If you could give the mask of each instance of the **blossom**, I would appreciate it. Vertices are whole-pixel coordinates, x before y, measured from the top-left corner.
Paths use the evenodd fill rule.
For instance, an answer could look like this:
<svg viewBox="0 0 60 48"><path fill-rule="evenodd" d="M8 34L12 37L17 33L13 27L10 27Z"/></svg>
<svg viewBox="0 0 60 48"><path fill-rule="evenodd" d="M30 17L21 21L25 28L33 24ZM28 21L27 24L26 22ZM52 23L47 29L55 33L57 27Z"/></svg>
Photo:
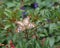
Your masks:
<svg viewBox="0 0 60 48"><path fill-rule="evenodd" d="M22 15L22 17L23 19L27 17L27 12L23 12Z"/></svg>
<svg viewBox="0 0 60 48"><path fill-rule="evenodd" d="M25 7L23 6L19 9L24 10L25 10Z"/></svg>
<svg viewBox="0 0 60 48"><path fill-rule="evenodd" d="M50 23L52 21L49 19L47 19L47 22Z"/></svg>
<svg viewBox="0 0 60 48"><path fill-rule="evenodd" d="M32 3L31 6L32 8L36 9L38 7L38 3Z"/></svg>
<svg viewBox="0 0 60 48"><path fill-rule="evenodd" d="M13 43L11 39L10 42L10 46L11 48L15 48L14 44Z"/></svg>
<svg viewBox="0 0 60 48"><path fill-rule="evenodd" d="M38 7L38 3L34 3L34 8L37 8Z"/></svg>

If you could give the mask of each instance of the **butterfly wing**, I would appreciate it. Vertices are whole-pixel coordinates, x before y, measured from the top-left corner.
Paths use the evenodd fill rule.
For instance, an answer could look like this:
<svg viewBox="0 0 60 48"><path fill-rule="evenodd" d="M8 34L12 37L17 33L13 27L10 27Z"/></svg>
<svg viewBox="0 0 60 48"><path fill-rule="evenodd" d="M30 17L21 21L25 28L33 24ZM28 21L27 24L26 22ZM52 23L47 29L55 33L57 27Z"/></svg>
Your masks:
<svg viewBox="0 0 60 48"><path fill-rule="evenodd" d="M16 31L17 32L24 31L25 30L25 26L24 26L23 22L19 21L16 21L17 26Z"/></svg>
<svg viewBox="0 0 60 48"><path fill-rule="evenodd" d="M31 23L29 23L27 27L28 29L36 27L35 26L35 24Z"/></svg>
<svg viewBox="0 0 60 48"><path fill-rule="evenodd" d="M26 26L29 24L30 20L30 18L28 17L23 20L23 24Z"/></svg>

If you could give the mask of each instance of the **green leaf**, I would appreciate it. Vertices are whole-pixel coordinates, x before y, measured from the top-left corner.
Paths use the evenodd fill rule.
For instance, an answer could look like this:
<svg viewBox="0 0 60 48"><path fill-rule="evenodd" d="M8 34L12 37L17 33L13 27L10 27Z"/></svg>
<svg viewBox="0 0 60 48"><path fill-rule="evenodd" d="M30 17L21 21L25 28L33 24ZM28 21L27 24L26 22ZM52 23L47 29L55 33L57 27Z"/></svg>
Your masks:
<svg viewBox="0 0 60 48"><path fill-rule="evenodd" d="M4 30L8 29L11 25L6 25L4 29Z"/></svg>
<svg viewBox="0 0 60 48"><path fill-rule="evenodd" d="M55 23L51 23L49 27L49 31L50 29L49 33L53 33L54 29L57 29L57 25Z"/></svg>
<svg viewBox="0 0 60 48"><path fill-rule="evenodd" d="M40 37L44 37L45 35L44 34L40 34Z"/></svg>
<svg viewBox="0 0 60 48"><path fill-rule="evenodd" d="M8 8L16 6L15 5L15 4L11 2L7 2L6 4Z"/></svg>
<svg viewBox="0 0 60 48"><path fill-rule="evenodd" d="M41 46L40 42L36 41L36 48L41 48L41 47L40 44Z"/></svg>
<svg viewBox="0 0 60 48"><path fill-rule="evenodd" d="M57 40L57 42L60 41L60 36L57 36L56 42Z"/></svg>
<svg viewBox="0 0 60 48"><path fill-rule="evenodd" d="M54 37L50 37L52 38L49 38L49 43L50 47L53 47L54 45L55 40Z"/></svg>

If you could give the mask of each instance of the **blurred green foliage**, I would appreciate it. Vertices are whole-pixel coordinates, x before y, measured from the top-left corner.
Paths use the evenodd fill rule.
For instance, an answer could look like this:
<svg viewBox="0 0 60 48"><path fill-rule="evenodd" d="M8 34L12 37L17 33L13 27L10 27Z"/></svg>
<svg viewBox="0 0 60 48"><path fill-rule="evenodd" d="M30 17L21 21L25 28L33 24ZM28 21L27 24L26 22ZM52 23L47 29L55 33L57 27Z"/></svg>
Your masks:
<svg viewBox="0 0 60 48"><path fill-rule="evenodd" d="M22 10L20 9L22 2L22 0L0 0L0 43L2 43L6 45L7 44L9 44L9 41L12 40L13 40L13 42L15 46L15 48L58 48L56 47L60 48L60 47L58 47L60 44L60 0L24 0L23 2L24 4L22 5L29 5L34 2L38 3L38 8L34 9L27 7L26 10ZM31 21L33 21L36 25L36 27L35 28L29 29L25 31L17 33L15 31L16 27L15 23L16 19L17 21L22 20L22 12L24 12L24 11L28 13L27 17L28 16L31 15ZM0 48L6 48L6 46L0 46Z"/></svg>

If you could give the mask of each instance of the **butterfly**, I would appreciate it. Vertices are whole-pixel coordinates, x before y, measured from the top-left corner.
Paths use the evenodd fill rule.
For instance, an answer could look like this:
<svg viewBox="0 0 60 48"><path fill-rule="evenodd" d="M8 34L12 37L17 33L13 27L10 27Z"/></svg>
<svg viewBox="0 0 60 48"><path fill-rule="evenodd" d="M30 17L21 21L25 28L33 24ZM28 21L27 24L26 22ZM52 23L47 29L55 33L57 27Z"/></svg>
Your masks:
<svg viewBox="0 0 60 48"><path fill-rule="evenodd" d="M28 16L21 21L17 21L15 22L17 25L16 32L20 32L26 30L26 29L30 29L35 27L35 24L30 22L30 17Z"/></svg>

